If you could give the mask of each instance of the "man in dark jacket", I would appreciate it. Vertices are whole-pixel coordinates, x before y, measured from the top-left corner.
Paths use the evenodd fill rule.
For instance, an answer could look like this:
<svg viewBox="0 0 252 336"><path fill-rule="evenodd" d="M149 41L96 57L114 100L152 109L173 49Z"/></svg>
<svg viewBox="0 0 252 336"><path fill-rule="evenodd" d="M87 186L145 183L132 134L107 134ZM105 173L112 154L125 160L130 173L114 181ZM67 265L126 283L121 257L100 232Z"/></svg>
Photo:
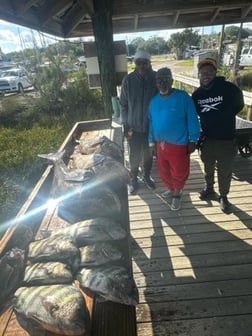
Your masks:
<svg viewBox="0 0 252 336"><path fill-rule="evenodd" d="M155 71L152 70L150 60L150 54L144 50L138 50L134 56L135 70L124 77L122 83L120 99L122 124L123 126L124 135L127 139L129 147L129 157L131 177L131 182L129 188L129 193L134 194L138 188L138 177L140 164L143 160L143 181L149 188L154 189L155 185L153 180L150 175L152 167L152 156L150 153L148 143L148 108L150 100L157 91L155 80Z"/></svg>
<svg viewBox="0 0 252 336"><path fill-rule="evenodd" d="M244 105L244 101L242 92L237 86L230 82L226 81L224 77L216 76L217 70L217 64L215 60L211 58L207 58L198 63L198 67L200 82L200 86L192 95L200 120L202 132L202 137L203 141L201 145L200 152L201 159L204 165L204 171L206 186L199 194L200 199L205 200L215 197L214 182L215 166L217 169L217 176L220 196L219 197L220 207L223 212L227 213L231 213L231 205L227 198L230 188L232 173L232 164L237 152L237 147L235 143L235 133L236 115L240 112Z"/></svg>

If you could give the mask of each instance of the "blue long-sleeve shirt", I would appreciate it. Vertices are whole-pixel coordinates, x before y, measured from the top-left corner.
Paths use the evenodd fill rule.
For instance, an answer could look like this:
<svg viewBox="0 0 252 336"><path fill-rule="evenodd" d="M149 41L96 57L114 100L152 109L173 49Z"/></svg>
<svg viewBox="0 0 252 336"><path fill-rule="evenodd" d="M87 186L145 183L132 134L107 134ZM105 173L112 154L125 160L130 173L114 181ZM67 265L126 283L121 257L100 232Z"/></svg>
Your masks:
<svg viewBox="0 0 252 336"><path fill-rule="evenodd" d="M200 126L194 103L192 99L187 92L179 89L173 89L173 91L168 97L162 97L158 92L151 100L149 106L149 120L150 124L149 131L149 143L151 144L157 141L164 141L172 144L185 145L189 142L195 142L198 140L200 132Z"/></svg>

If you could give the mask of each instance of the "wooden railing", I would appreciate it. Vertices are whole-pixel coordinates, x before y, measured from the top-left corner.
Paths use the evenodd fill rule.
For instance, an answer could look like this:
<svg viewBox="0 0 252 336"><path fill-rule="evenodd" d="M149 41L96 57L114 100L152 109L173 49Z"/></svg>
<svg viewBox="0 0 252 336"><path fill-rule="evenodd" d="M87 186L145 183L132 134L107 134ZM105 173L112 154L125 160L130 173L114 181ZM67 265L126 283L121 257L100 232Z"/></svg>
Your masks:
<svg viewBox="0 0 252 336"><path fill-rule="evenodd" d="M196 78L194 78L186 76L173 73L173 77L180 85L185 84L192 86L193 88L197 88L199 85L199 80ZM244 101L245 103L249 108L250 111L252 108L252 92L244 91L243 90Z"/></svg>

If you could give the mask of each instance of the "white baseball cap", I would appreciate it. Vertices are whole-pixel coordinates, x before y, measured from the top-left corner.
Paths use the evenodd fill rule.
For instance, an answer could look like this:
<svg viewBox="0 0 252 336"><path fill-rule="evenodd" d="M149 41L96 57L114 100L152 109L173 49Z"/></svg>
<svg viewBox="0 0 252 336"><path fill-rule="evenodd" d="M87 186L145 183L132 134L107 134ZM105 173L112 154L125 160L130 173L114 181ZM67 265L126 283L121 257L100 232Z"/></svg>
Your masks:
<svg viewBox="0 0 252 336"><path fill-rule="evenodd" d="M149 61L150 61L151 57L149 53L147 51L143 50L138 50L135 55L134 58L134 60L141 59L145 59Z"/></svg>

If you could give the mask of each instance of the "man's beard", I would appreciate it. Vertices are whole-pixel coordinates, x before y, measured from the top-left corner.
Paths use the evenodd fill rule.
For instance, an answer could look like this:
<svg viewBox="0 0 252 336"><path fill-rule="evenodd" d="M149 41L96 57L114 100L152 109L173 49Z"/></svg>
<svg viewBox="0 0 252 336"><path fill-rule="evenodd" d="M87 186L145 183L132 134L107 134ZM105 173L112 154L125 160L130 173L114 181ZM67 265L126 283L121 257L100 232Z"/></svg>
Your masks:
<svg viewBox="0 0 252 336"><path fill-rule="evenodd" d="M159 92L161 95L167 95L168 94L170 90L169 89L163 90L160 89Z"/></svg>

